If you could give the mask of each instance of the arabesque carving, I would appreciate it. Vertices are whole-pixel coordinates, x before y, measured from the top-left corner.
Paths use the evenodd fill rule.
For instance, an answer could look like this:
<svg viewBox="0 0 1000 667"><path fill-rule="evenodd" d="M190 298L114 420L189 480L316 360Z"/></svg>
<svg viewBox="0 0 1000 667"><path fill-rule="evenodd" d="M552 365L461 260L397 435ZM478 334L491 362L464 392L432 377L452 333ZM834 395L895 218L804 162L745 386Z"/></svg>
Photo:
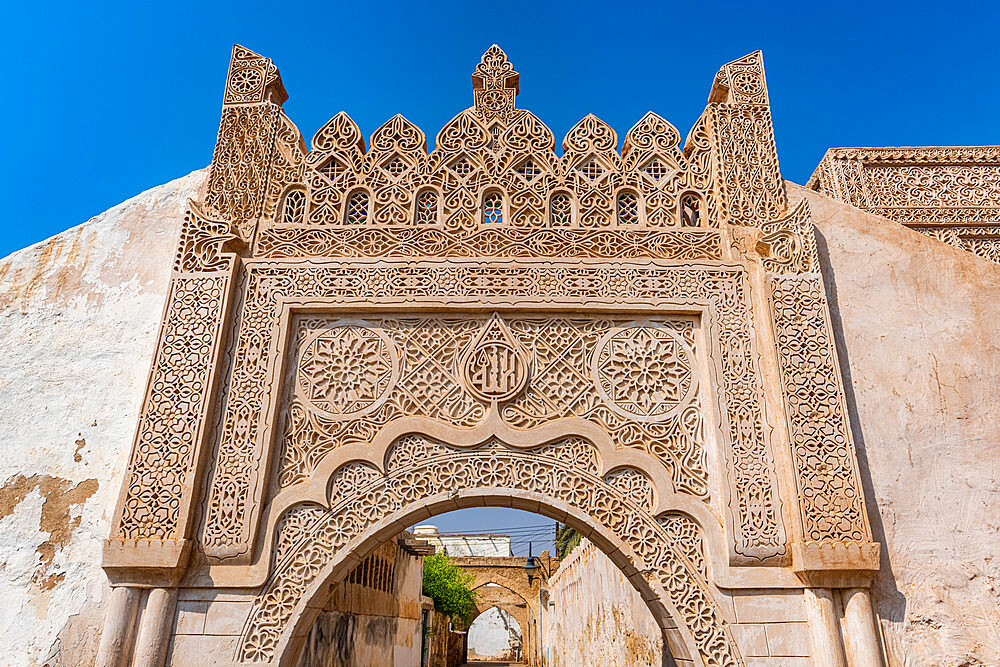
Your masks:
<svg viewBox="0 0 1000 667"><path fill-rule="evenodd" d="M371 525L413 503L443 492L480 488L517 488L570 504L590 514L634 551L651 585L661 590L685 619L699 621L689 629L706 665L740 665L718 607L700 577L697 565L689 561L674 531L668 533L648 514L649 510L635 503L636 497L599 478L597 455L588 443L573 437L533 451L517 450L496 441L471 449L453 447L419 436L406 436L391 448L386 459L386 474L356 487L350 495L336 498L324 514L315 509L309 532L278 533L276 553L282 555L254 608L244 630L237 659L242 662L262 662L270 660L304 594L337 551ZM592 452L589 457L579 457L580 450Z"/></svg>
<svg viewBox="0 0 1000 667"><path fill-rule="evenodd" d="M232 661L289 665L328 579L365 556L387 525L470 498L547 508L605 542L667 632L675 658L712 665L743 665L717 587L796 587L821 574L870 576L878 565L864 508L809 210L789 210L778 167L762 60L758 51L722 67L706 108L683 143L675 127L651 111L626 133L619 153L617 132L592 114L573 125L560 144L538 117L516 105L520 78L501 49L491 46L473 73L473 105L447 122L429 153L425 134L401 115L391 117L366 140L346 112L337 113L307 144L281 107L286 96L274 63L237 45L233 52L212 168L203 193L185 220L145 402L104 562L121 585L228 587L254 600ZM971 190L987 192L991 171L969 171ZM905 187L886 175L881 193Z"/></svg>
<svg viewBox="0 0 1000 667"><path fill-rule="evenodd" d="M970 147L837 148L828 150L810 180L810 187L844 202L898 222L937 239L995 262L1000 262L1000 146Z"/></svg>

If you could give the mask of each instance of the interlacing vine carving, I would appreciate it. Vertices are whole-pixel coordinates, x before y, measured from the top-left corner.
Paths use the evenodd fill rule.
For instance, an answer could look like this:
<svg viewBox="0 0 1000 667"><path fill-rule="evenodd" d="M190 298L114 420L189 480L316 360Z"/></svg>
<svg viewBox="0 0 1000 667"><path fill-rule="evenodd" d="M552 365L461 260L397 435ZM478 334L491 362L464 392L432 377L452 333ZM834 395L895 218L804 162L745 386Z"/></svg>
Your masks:
<svg viewBox="0 0 1000 667"><path fill-rule="evenodd" d="M338 552L370 526L393 513L436 494L461 489L494 488L518 488L552 500L566 502L590 515L596 522L624 541L640 561L636 563L652 586L662 591L689 627L706 666L741 664L720 612L703 580L702 563L690 561L690 537L675 530L666 530L648 513L648 482L638 470L620 471L610 477L610 484L598 477L598 455L593 446L578 438L568 438L532 451L516 450L494 440L471 450L455 448L415 434L402 439L386 454L386 475L373 478L332 501L330 508L317 519L316 509L295 507L288 511L293 517L308 512L308 522L283 519L276 540L274 572L254 604L236 656L241 662L260 662L269 660L304 594Z"/></svg>
<svg viewBox="0 0 1000 667"><path fill-rule="evenodd" d="M221 324L223 307L228 286L228 275L223 273L173 277L167 299L167 314L160 332L160 342L154 356L149 382L125 484L126 489L112 535L113 539L170 539L176 537L181 506L179 501L191 484L196 451L206 408L210 380Z"/></svg>
<svg viewBox="0 0 1000 667"><path fill-rule="evenodd" d="M787 218L765 225L757 249L765 251L762 263L768 271L779 365L799 494L799 505L807 541L865 541L869 534L858 478L841 382L834 347L824 287L819 270L818 252L807 202L803 200Z"/></svg>
<svg viewBox="0 0 1000 667"><path fill-rule="evenodd" d="M490 400L507 400L500 413L508 424L528 430L561 417L584 417L604 429L619 446L641 449L658 457L668 469L676 490L707 499L708 482L694 348L697 322L690 318L660 318L639 323L629 319L559 316L519 318L440 316L372 318L346 326L333 318L303 316L293 325L298 343L289 363L295 375L286 379L278 485L284 488L306 480L325 455L342 446L370 442L383 426L395 419L416 414L468 428L482 421ZM364 380L352 377L367 368L370 386L389 380L394 368L406 369L386 388L379 408L360 421L315 405L311 389L334 378L345 393ZM365 341L378 341L379 356L372 361L370 347L350 349L363 330ZM481 355L509 364L507 375L482 365ZM314 350L320 342L339 353L325 356L317 365ZM478 376L505 391L490 395L476 382ZM640 347L648 355L636 365L634 357ZM652 413L635 414L637 400ZM591 374L590 359L597 359L598 378ZM505 344L503 329L509 342L497 353L495 340ZM389 349L398 350L399 361L392 361ZM530 360L524 351L530 345Z"/></svg>
<svg viewBox="0 0 1000 667"><path fill-rule="evenodd" d="M772 298L784 393L786 397L793 452L798 473L799 499L807 536L811 540L864 540L867 532L861 496L858 488L853 448L848 431L847 417L828 325L823 285L818 276L785 276L773 277Z"/></svg>

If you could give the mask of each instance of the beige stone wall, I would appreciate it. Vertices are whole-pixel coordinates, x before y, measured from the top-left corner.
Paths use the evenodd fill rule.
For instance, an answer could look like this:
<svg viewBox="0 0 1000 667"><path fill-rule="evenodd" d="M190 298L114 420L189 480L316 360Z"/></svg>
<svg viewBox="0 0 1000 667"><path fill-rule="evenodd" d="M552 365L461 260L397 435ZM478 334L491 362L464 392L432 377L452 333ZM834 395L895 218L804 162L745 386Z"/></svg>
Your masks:
<svg viewBox="0 0 1000 667"><path fill-rule="evenodd" d="M1000 459L1000 266L889 221L871 215L790 183L792 201L808 198L819 233L820 251L836 330L842 333L840 352L869 506L879 510L872 518L874 538L883 543L882 566L874 591L891 665L991 665L1000 664Z"/></svg>
<svg viewBox="0 0 1000 667"><path fill-rule="evenodd" d="M84 665L93 659L109 588L101 566L101 552L131 446L185 205L203 182L204 172L195 173L149 190L64 233L0 260L0 523L0 665Z"/></svg>
<svg viewBox="0 0 1000 667"><path fill-rule="evenodd" d="M638 593L606 555L586 539L562 562L549 582L549 600L555 604L549 607L548 634L545 652L549 657L546 663L555 667L574 667L580 665L612 665L623 667L660 667L663 662L663 643L660 628Z"/></svg>
<svg viewBox="0 0 1000 667"><path fill-rule="evenodd" d="M305 646L299 660L299 666L306 667L312 665L336 665L340 667L366 667L370 665L420 665L422 622L422 558L399 549L397 553L394 580L391 592L375 590L366 586L342 582L335 587L325 608L318 616L305 641Z"/></svg>

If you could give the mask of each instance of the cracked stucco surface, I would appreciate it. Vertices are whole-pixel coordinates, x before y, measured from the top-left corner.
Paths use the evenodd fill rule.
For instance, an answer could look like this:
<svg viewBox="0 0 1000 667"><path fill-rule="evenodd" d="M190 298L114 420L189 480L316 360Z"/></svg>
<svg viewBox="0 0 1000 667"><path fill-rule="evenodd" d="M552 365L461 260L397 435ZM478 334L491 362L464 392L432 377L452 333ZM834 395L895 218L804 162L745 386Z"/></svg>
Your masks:
<svg viewBox="0 0 1000 667"><path fill-rule="evenodd" d="M205 175L199 171L141 194L66 232L0 259L0 431L0 627L0 665L82 665L93 661L108 590L107 580L100 567L102 543L107 534L131 443L169 278L170 268L187 199L194 196Z"/></svg>

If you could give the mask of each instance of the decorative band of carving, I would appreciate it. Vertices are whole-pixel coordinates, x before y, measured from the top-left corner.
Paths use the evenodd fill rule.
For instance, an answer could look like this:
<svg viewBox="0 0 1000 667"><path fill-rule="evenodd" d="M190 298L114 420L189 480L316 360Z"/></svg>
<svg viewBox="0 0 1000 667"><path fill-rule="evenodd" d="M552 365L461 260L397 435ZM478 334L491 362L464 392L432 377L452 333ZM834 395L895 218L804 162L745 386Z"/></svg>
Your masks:
<svg viewBox="0 0 1000 667"><path fill-rule="evenodd" d="M996 262L1000 233L982 223L1000 223L1000 146L981 147L857 148L829 149L810 179L810 187L844 202L905 225L956 247ZM978 238L970 242L962 238L966 227L976 229ZM937 226L954 228L954 232L937 230Z"/></svg>
<svg viewBox="0 0 1000 667"><path fill-rule="evenodd" d="M126 540L185 538L182 517L186 515L192 487L192 476L202 435L231 277L228 272L208 275L175 275L171 280L166 311L151 369L148 385L119 509L119 516L111 537Z"/></svg>
<svg viewBox="0 0 1000 667"><path fill-rule="evenodd" d="M395 257L418 256L453 257L607 257L621 259L653 257L658 259L685 260L722 259L721 233L714 230L612 230L500 228L461 234L438 229L371 227L362 228L290 228L274 227L261 230L256 249L258 256L268 258L312 256L335 257Z"/></svg>
<svg viewBox="0 0 1000 667"><path fill-rule="evenodd" d="M772 301L781 380L785 399L804 535L808 541L864 541L870 539L843 396L843 391L830 332L822 280L818 274L800 276L788 275L772 276Z"/></svg>

